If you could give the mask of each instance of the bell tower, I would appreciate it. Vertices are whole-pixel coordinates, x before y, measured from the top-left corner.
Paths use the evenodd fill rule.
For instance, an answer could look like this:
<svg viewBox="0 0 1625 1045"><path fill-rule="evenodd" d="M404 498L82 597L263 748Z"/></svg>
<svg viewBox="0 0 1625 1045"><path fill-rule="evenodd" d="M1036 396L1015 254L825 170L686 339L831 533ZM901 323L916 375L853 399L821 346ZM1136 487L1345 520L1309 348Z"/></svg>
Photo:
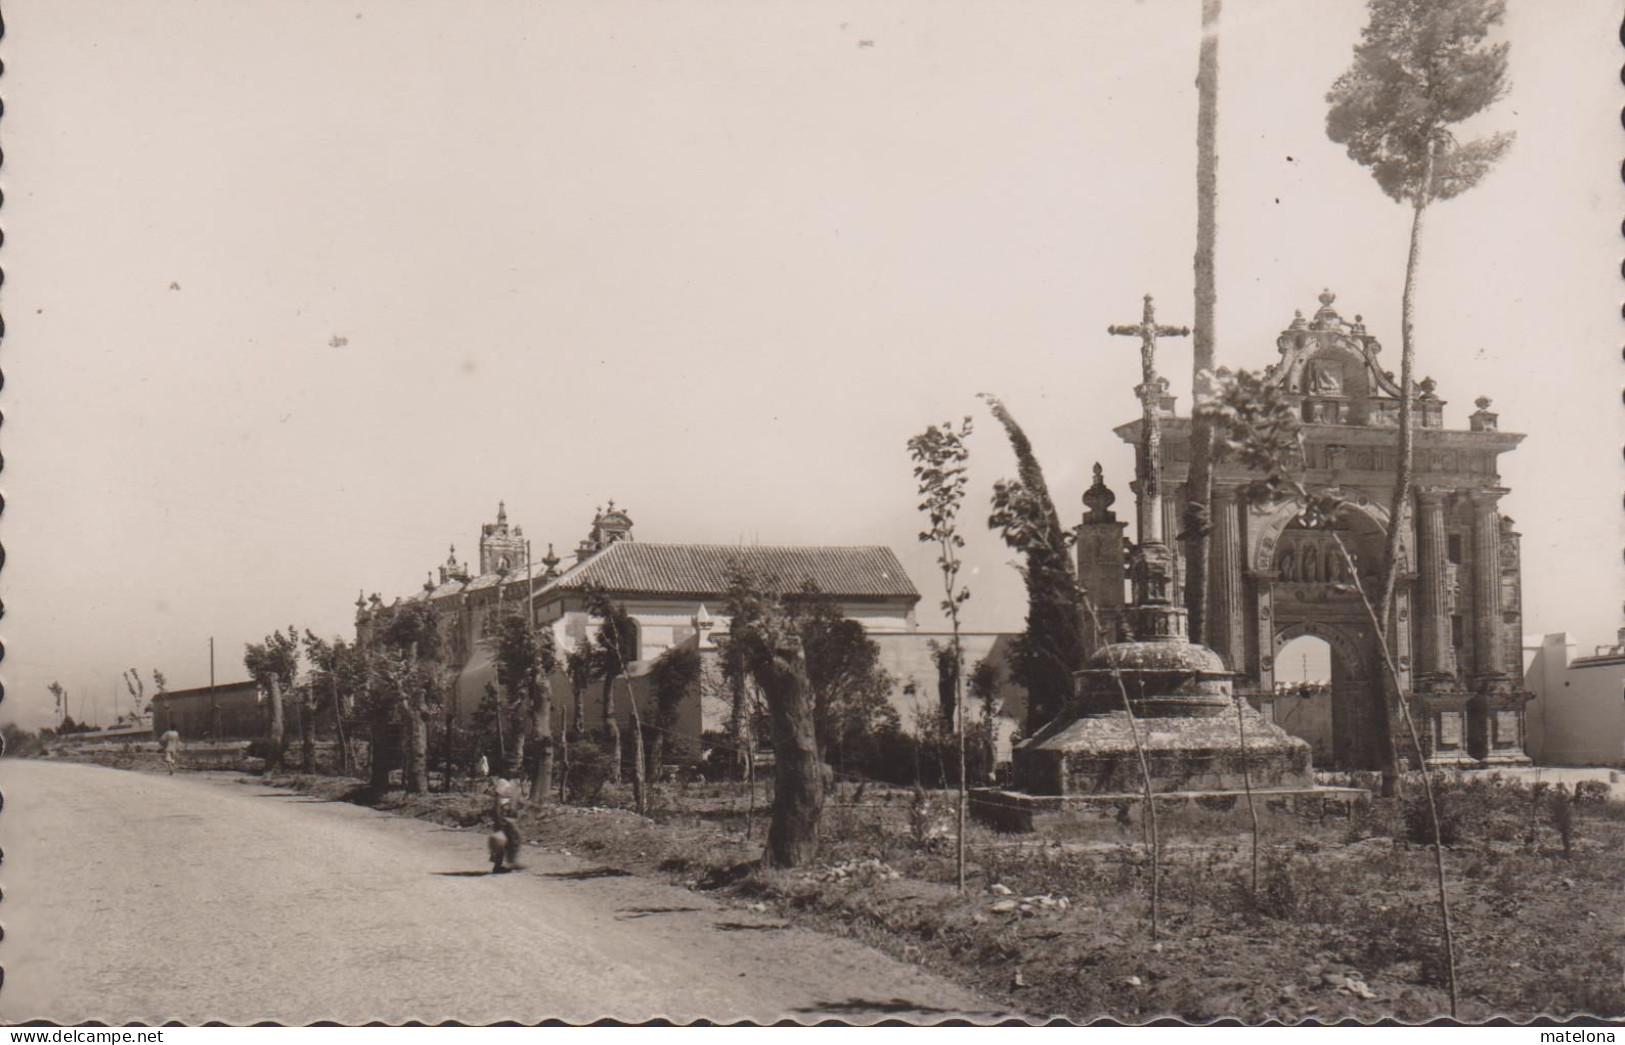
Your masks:
<svg viewBox="0 0 1625 1045"><path fill-rule="evenodd" d="M521 527L509 527L504 502L500 502L496 522L482 525L479 546L480 573L510 572L522 568L526 559L525 542Z"/></svg>

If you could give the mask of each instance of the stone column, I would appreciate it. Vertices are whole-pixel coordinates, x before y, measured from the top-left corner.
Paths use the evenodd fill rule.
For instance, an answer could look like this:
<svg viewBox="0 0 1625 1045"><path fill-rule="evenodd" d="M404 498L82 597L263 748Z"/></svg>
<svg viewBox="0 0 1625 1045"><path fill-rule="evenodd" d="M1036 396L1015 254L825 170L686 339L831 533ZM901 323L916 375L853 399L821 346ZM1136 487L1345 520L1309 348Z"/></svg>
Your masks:
<svg viewBox="0 0 1625 1045"><path fill-rule="evenodd" d="M1243 654L1242 619L1242 550L1236 488L1214 485L1212 492L1212 532L1209 570L1208 645L1221 655L1232 671L1243 671L1247 666L1240 661Z"/></svg>
<svg viewBox="0 0 1625 1045"><path fill-rule="evenodd" d="M1501 608L1500 532L1498 502L1506 490L1500 487L1470 492L1473 509L1473 613L1475 633L1475 672L1481 676L1499 676L1505 674L1503 614Z"/></svg>
<svg viewBox="0 0 1625 1045"><path fill-rule="evenodd" d="M1444 519L1445 490L1439 489L1418 489L1419 571L1418 608L1421 638L1419 676L1454 675L1451 627L1447 606L1447 542Z"/></svg>
<svg viewBox="0 0 1625 1045"><path fill-rule="evenodd" d="M1178 537L1182 530L1182 498L1179 490L1165 488L1162 493L1159 510L1163 540L1172 553L1173 575L1170 580L1170 589L1173 600L1184 602L1184 573L1185 545Z"/></svg>

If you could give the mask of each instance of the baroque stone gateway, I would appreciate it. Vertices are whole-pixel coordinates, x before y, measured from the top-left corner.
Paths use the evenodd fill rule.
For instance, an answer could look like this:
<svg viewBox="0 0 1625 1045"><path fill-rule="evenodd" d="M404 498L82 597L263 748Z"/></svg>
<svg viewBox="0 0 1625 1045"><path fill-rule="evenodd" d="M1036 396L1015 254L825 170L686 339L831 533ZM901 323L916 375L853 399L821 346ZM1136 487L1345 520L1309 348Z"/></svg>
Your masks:
<svg viewBox="0 0 1625 1045"><path fill-rule="evenodd" d="M1280 357L1265 373L1301 411L1309 492L1338 494L1352 506L1333 527L1304 525L1299 504L1251 505L1240 491L1255 476L1235 461L1218 464L1214 476L1207 643L1235 676L1238 689L1264 716L1315 745L1317 764L1340 769L1373 768L1376 748L1370 689L1383 686L1382 652L1332 533L1351 549L1363 588L1375 592L1384 539L1395 514L1390 503L1397 460L1398 383L1377 361L1381 347L1358 316L1344 320L1328 290L1311 319L1299 312L1277 340ZM1498 459L1524 438L1501 430L1488 398L1479 398L1466 430L1448 429L1433 380L1419 381L1415 417L1415 494L1399 515L1401 565L1390 648L1431 765L1524 764L1524 707L1530 696L1521 685L1521 587L1519 535L1497 506L1508 490L1500 484ZM1080 578L1114 620L1122 615L1123 526L1107 509L1113 496L1097 471L1077 543ZM1183 514L1190 453L1190 419L1176 415L1164 381L1155 402L1163 456L1159 525L1170 534ZM1299 704L1311 699L1276 685L1277 656L1286 644L1303 635L1319 637L1331 647L1332 686L1312 699L1329 703L1326 715L1300 714ZM1138 446L1144 475L1148 415L1115 431ZM1404 757L1415 748L1395 713L1396 749ZM1184 574L1177 545L1169 541L1174 588Z"/></svg>

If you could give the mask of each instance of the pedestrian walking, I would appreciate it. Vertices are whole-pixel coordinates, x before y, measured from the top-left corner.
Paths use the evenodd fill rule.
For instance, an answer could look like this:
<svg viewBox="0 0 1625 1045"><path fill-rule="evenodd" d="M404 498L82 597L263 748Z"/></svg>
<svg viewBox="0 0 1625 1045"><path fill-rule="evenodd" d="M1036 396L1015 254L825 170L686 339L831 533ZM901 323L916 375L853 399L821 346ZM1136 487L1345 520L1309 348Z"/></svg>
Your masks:
<svg viewBox="0 0 1625 1045"><path fill-rule="evenodd" d="M178 761L178 755L180 740L180 734L172 728L165 731L160 738L163 760L169 775L173 775Z"/></svg>

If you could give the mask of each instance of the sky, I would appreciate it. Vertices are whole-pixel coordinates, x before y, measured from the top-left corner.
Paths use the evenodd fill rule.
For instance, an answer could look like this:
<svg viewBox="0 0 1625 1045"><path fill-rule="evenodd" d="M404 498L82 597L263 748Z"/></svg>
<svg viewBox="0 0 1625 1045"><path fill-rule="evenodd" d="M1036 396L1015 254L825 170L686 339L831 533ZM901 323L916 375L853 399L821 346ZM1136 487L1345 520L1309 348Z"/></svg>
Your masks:
<svg viewBox="0 0 1625 1045"><path fill-rule="evenodd" d="M1191 321L1198 0L788 2L408 0L13 0L3 42L4 418L1 716L34 727L52 721L50 681L67 686L72 714L110 722L119 671L162 669L173 687L207 684L211 635L221 682L242 677L242 645L286 625L348 635L357 593L410 594L454 543L465 558L503 499L511 521L564 555L610 497L630 511L638 540L892 545L923 592L922 626L935 626L936 573L920 527L905 440L934 421L975 416L967 556L971 628L1018 630L1026 603L1009 554L983 527L989 486L1015 463L976 393L999 393L1032 437L1063 515L1075 517L1096 460L1127 510L1131 453L1110 431L1136 415L1137 352L1106 325L1135 322L1150 291L1165 322ZM1502 461L1506 511L1524 535L1524 629L1610 643L1622 616L1621 489L1618 0L1509 0L1512 91L1470 129L1516 131L1515 149L1478 189L1429 212L1418 291L1418 370L1437 379L1448 426L1462 428L1479 394L1527 441ZM1365 13L1360 0L1229 0L1220 38L1218 356L1223 365L1263 367L1282 328L1326 287L1381 340L1395 370L1409 215L1324 136L1325 90L1347 65ZM1163 368L1188 409L1189 341L1164 342Z"/></svg>

